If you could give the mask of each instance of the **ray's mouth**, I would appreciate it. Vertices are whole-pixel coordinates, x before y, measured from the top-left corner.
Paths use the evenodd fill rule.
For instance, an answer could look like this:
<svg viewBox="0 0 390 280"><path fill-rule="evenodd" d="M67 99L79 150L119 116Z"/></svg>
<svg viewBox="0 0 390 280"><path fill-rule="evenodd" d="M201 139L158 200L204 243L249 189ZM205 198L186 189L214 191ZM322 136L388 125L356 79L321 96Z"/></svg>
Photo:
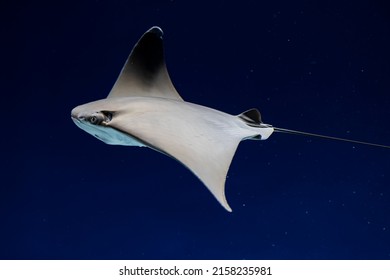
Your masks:
<svg viewBox="0 0 390 280"><path fill-rule="evenodd" d="M72 116L71 117L72 121L76 123L81 123L82 122L79 118Z"/></svg>

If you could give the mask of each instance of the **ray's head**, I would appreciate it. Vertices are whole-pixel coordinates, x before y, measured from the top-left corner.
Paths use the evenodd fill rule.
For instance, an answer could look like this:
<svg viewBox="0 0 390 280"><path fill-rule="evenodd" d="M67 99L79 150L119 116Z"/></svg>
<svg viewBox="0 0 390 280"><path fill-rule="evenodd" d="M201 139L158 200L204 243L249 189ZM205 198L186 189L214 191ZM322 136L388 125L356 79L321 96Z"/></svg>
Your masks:
<svg viewBox="0 0 390 280"><path fill-rule="evenodd" d="M86 105L81 105L74 108L71 112L71 117L74 122L79 128L83 130L102 141L110 144L110 140L111 136L108 130L109 129L109 125L113 117L113 112L105 110L100 110L94 106L87 106L90 104L84 104Z"/></svg>
<svg viewBox="0 0 390 280"><path fill-rule="evenodd" d="M107 125L112 119L113 113L108 111L100 110L89 109L87 108L83 105L74 108L71 112L71 117L73 121L77 124L79 123L83 123L88 124L94 126L99 126L97 125L103 126Z"/></svg>

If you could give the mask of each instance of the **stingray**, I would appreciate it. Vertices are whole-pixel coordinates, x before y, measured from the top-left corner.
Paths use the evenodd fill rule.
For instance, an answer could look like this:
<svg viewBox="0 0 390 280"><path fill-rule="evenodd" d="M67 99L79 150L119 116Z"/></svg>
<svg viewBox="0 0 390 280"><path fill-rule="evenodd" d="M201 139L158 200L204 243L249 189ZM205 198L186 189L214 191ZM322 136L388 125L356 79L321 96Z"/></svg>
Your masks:
<svg viewBox="0 0 390 280"><path fill-rule="evenodd" d="M199 178L221 205L228 211L232 211L226 199L225 192L225 183L229 167L238 145L243 140L249 139L256 140L267 140L273 132L279 132L312 136L390 148L388 146L340 138L274 127L262 122L260 112L256 109L251 109L237 115L233 115L207 107L184 101L171 82L165 63L163 48L162 31L160 27L152 27L141 37L132 50L113 87L106 98L78 106L71 111L71 118L77 126L98 139L110 145L118 145L148 147L173 158L180 162Z"/></svg>

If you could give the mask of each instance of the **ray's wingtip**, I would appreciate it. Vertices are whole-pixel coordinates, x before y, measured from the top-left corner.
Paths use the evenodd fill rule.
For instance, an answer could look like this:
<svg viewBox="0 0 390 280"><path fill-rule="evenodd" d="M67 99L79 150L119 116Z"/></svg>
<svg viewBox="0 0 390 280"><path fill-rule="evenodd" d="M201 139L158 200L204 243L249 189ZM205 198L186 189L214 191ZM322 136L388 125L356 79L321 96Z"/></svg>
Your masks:
<svg viewBox="0 0 390 280"><path fill-rule="evenodd" d="M226 203L222 205L226 211L230 212L231 214L233 212L232 208Z"/></svg>
<svg viewBox="0 0 390 280"><path fill-rule="evenodd" d="M160 37L161 39L163 35L163 31L161 27L157 26L153 26L145 33L152 33Z"/></svg>

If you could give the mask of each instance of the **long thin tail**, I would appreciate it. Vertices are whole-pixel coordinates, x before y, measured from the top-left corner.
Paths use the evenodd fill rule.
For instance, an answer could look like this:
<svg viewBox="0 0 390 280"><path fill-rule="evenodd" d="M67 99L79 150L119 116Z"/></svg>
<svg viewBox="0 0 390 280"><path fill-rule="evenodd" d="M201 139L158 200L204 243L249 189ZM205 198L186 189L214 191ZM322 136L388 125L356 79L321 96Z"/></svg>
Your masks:
<svg viewBox="0 0 390 280"><path fill-rule="evenodd" d="M361 141L354 140L336 137L329 136L311 133L281 128L274 127L274 131L277 132L292 134L298 135L302 135L316 137L334 140L342 141L347 142L360 144L374 146L383 148L390 149L390 146L386 145L379 144Z"/></svg>

